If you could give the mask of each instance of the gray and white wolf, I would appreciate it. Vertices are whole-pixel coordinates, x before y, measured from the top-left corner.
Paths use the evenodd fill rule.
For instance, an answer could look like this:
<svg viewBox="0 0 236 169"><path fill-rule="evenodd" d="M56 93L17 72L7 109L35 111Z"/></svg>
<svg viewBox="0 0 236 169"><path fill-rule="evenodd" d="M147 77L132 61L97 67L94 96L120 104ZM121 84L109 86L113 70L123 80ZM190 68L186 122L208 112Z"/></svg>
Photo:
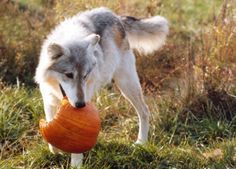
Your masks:
<svg viewBox="0 0 236 169"><path fill-rule="evenodd" d="M135 109L139 118L139 129L136 144L143 144L148 140L149 120L149 110L144 100L135 66L135 58L132 49L135 49L142 53L147 54L156 50L164 44L168 30L168 23L166 19L160 16L156 16L144 19L137 19L133 17L125 16L119 16L115 14L107 8L102 7L83 12L65 20L58 25L51 33L43 43L40 55L39 63L36 70L35 80L39 85L40 91L42 95L47 122L52 120L55 114L59 104L63 96L59 86L60 84L65 92L71 105L78 108L85 106L86 102L90 101L94 93L102 87L113 80L126 99L128 99ZM71 165L75 167L81 166L83 154L71 154ZM49 144L50 151L55 149Z"/></svg>

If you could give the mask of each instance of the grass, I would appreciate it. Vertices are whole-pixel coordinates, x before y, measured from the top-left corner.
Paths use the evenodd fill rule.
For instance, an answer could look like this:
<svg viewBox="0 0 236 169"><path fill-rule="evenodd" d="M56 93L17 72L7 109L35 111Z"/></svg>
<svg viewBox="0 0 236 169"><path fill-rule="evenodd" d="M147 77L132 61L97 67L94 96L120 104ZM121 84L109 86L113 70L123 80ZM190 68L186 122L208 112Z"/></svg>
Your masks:
<svg viewBox="0 0 236 169"><path fill-rule="evenodd" d="M125 99L114 89L110 91L104 88L94 100L101 113L102 126L97 145L90 151L85 154L84 164L83 168L144 168L148 169L153 168L232 168L236 167L236 142L235 138L236 124L236 115L230 121L226 118L217 119L210 115L202 117L196 117L193 112L189 112L184 120L179 114L183 111L178 107L172 106L170 100L163 100L157 103L155 96L147 96L147 100L152 112L150 138L149 143L144 146L133 146L137 132L137 118L133 109ZM54 155L50 153L38 130L38 125L39 119L44 117L41 98L37 89L32 89L24 87L19 88L11 87L6 87L1 91L0 114L0 131L1 145L0 168L69 168L69 154L60 154ZM212 109L209 104L209 109Z"/></svg>
<svg viewBox="0 0 236 169"><path fill-rule="evenodd" d="M200 0L196 1L190 0L180 0L175 2L171 0L147 1L139 0L127 1L113 0L115 1L95 0L88 1L82 0L47 1L41 0L32 1L21 0L17 1L6 1L0 2L0 68L0 168L25 168L29 169L46 168L70 168L70 155L66 153L53 155L49 151L46 143L42 138L38 129L38 121L44 117L42 101L39 91L33 82L33 76L41 44L45 36L53 26L65 17L73 15L79 11L99 6L107 6L120 15L131 15L141 17L146 17L159 14L165 16L170 21L170 34L167 39L167 43L161 50L148 56L141 56L136 52L138 74L145 94L145 99L151 111L151 126L149 136L149 142L143 146L132 146L137 136L138 127L137 123L138 119L132 106L125 100L114 86L102 90L94 97L93 101L99 109L102 122L102 126L96 146L85 155L83 168L88 169L109 169L166 169L170 168L217 169L236 168L236 73L236 52L235 48L236 42L236 24L235 15L236 7L232 0Z"/></svg>

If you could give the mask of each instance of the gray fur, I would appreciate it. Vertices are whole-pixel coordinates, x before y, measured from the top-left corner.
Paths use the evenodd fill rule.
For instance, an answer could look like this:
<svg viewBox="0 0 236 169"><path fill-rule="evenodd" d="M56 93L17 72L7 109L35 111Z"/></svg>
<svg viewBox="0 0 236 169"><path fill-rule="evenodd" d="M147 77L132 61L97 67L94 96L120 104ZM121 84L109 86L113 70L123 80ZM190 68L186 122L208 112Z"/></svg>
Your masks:
<svg viewBox="0 0 236 169"><path fill-rule="evenodd" d="M48 54L53 60L56 59L57 59L63 55L64 55L64 53L63 48L59 45L54 43L54 44L49 45L48 50Z"/></svg>
<svg viewBox="0 0 236 169"><path fill-rule="evenodd" d="M114 26L118 27L123 39L128 35L128 39L130 44L132 48L134 48L143 53L150 53L160 48L164 43L169 30L167 20L161 16L157 16L145 19L138 19L134 17L128 16L118 16L108 9L106 8L98 8L91 11L85 12L82 16L86 16L89 21L79 20L84 27L101 36L102 39L101 46L103 41L104 32L106 32L105 36L112 36L111 28ZM89 24L92 23L92 27L91 24Z"/></svg>
<svg viewBox="0 0 236 169"><path fill-rule="evenodd" d="M70 103L74 107L78 107L76 103L81 102L90 102L95 92L108 83L113 79L117 86L125 97L131 102L138 114L139 120L139 130L136 144L143 144L148 140L149 120L149 111L147 106L144 101L135 65L135 58L133 53L129 46L139 49L142 49L147 52L151 52L159 48L164 42L168 29L167 21L162 17L155 17L141 20L131 17L119 17L106 8L99 8L81 13L60 23L47 38L42 47L39 64L36 71L35 79L39 83L44 102L44 108L46 115L46 120L50 122L53 118L63 96L60 90L59 84L63 88ZM71 159L71 165L78 168L82 163L82 155L72 154ZM50 150L53 151L53 147L50 145Z"/></svg>
<svg viewBox="0 0 236 169"><path fill-rule="evenodd" d="M108 10L107 12L94 14L90 16L90 18L92 22L94 25L95 29L95 33L101 36L103 35L103 32L108 28L106 27L111 27L116 23L120 21L110 12Z"/></svg>
<svg viewBox="0 0 236 169"><path fill-rule="evenodd" d="M69 51L69 55L64 55L58 58L57 56L57 60L49 67L49 70L52 70L62 74L69 73L78 72L78 77L73 77L81 81L81 80L86 73L92 68L93 65L94 64L89 62L89 57L87 53L87 48L82 47L77 44L70 44L69 46L68 44L67 50ZM50 48L51 53L57 53L58 51L58 49L62 49L62 47L58 45L53 45L53 48Z"/></svg>
<svg viewBox="0 0 236 169"><path fill-rule="evenodd" d="M91 11L81 14L87 17L90 21L78 20L82 26L101 36L102 37L104 36L104 32L108 30L114 26L117 26L121 33L122 33L122 37L125 38L125 30L119 16L118 16L108 9L101 7L103 8L98 8L93 10L91 13ZM88 23L93 23L93 27L90 27L92 26ZM80 16L79 14L78 16Z"/></svg>
<svg viewBox="0 0 236 169"><path fill-rule="evenodd" d="M160 16L155 16L150 18L142 19L138 19L133 17L127 16L123 17L120 17L121 20L123 24L124 28L127 33L129 42L132 48L136 48L139 52L148 54L160 48L164 43L169 30L168 23L166 19Z"/></svg>
<svg viewBox="0 0 236 169"><path fill-rule="evenodd" d="M154 23L144 24L145 20L148 20L146 19L138 19L134 17L128 16L124 16L120 18L123 23L125 30L129 32L133 32L135 33L136 31L140 33L142 30L142 32L146 32L151 34L152 33L156 33L156 32L160 33L161 32L165 32L165 24L164 26L161 22L157 23Z"/></svg>

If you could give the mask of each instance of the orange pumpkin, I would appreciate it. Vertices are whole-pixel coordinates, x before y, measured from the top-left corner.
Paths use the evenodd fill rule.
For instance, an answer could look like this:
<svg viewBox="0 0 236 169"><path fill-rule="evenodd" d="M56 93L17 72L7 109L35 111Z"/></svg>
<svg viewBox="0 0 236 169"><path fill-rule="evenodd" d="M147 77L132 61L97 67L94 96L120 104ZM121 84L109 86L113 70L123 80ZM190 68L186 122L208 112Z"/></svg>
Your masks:
<svg viewBox="0 0 236 169"><path fill-rule="evenodd" d="M55 116L53 120L49 122L47 122L43 119L40 120L40 131L44 139L51 144L57 148L70 153L82 153L91 149L96 143L97 138L100 128L100 120L98 112L95 106L88 102L85 107L81 108L75 108L71 106L66 98L62 99L62 104L58 112Z"/></svg>

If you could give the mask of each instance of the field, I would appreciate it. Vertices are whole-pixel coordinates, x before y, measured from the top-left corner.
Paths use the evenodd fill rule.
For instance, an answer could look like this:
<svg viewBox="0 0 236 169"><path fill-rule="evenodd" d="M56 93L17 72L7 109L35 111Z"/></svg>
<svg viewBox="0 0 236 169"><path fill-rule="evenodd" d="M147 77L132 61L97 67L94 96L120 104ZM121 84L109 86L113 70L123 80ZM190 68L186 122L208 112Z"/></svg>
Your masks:
<svg viewBox="0 0 236 169"><path fill-rule="evenodd" d="M157 15L164 15L170 21L170 32L165 45L162 49L148 56L142 56L135 50L137 68L147 104L151 111L151 126L149 136L149 142L143 146L134 146L133 144L137 136L138 127L136 114L132 106L123 97L112 83L94 95L93 101L99 109L102 122L102 128L96 146L90 151L85 153L83 168L88 169L201 169L236 169L236 18L236 3L232 0L160 0L156 1L150 0L117 1L93 0L89 1L81 0L66 0L62 1L48 0L21 0L17 1L3 0L0 4L0 150L0 168L6 169L15 168L39 169L46 168L70 168L70 155L65 153L61 154L50 154L47 144L41 137L38 124L39 120L44 117L42 99L38 88L33 79L41 44L46 36L55 25L65 18L83 10L101 6L106 6L112 9L119 15L129 15L139 17L147 17Z"/></svg>

